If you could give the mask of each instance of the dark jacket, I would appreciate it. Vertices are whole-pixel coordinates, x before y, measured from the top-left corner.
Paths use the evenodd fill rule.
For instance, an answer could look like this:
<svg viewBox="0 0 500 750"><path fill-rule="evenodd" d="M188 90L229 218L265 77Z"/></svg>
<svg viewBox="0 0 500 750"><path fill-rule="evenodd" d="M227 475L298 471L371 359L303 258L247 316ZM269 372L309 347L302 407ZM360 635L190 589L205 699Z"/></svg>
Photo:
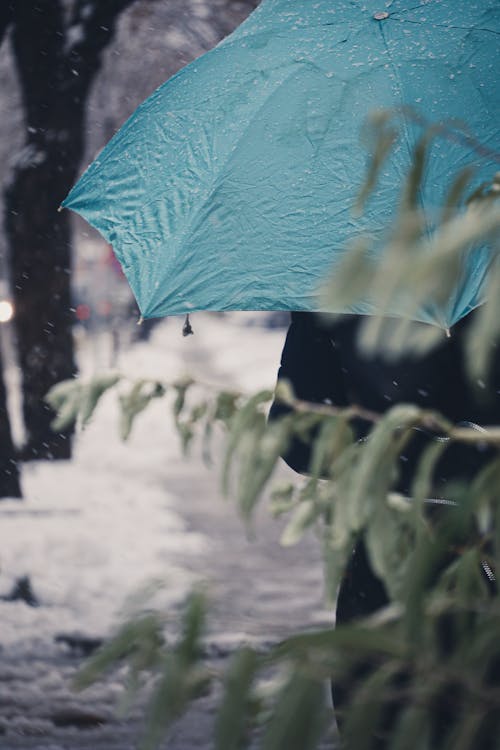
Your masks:
<svg viewBox="0 0 500 750"><path fill-rule="evenodd" d="M346 315L331 324L313 313L295 312L287 335L278 376L289 380L298 398L317 403L331 403L338 406L357 405L378 413L383 413L394 404L409 403L439 411L453 423L500 424L500 362L497 356L493 367L490 387L472 386L466 373L463 346L465 333L472 318L472 314L460 321L453 329L451 338L444 337L440 345L421 358L406 356L393 363L380 357L364 358L356 345L357 335L363 317ZM491 450L453 444L446 450L436 469L435 478L436 490L449 478L470 479L491 455ZM430 435L417 430L414 437L401 456L400 477L395 489L408 494L418 459L430 439ZM295 471L307 474L310 457L310 446L296 439L283 458ZM287 411L288 407L274 402L269 418L274 419ZM359 438L366 434L370 425L358 420L355 425Z"/></svg>

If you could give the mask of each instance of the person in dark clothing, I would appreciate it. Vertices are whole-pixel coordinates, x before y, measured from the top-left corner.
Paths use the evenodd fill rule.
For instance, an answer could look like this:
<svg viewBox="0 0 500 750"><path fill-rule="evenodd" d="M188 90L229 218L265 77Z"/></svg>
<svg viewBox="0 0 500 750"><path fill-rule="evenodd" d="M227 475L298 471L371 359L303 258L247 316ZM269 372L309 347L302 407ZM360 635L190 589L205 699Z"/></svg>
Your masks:
<svg viewBox="0 0 500 750"><path fill-rule="evenodd" d="M344 315L330 322L323 316L305 312L293 312L283 352L278 379L287 379L292 386L296 397L309 402L343 407L354 404L381 415L396 403L409 403L438 411L454 423L486 425L500 423L500 385L487 390L472 386L465 371L464 336L473 316L469 314L454 327L450 338L443 337L442 343L423 357L404 356L393 363L379 356L367 359L360 354L357 343L362 316ZM356 546L339 590L336 611L336 623L344 623L370 615L389 601L382 582L373 572L363 542ZM435 498L449 479L471 480L492 454L491 449L453 444L446 450L436 466L434 477ZM413 478L420 456L433 436L417 430L400 457L400 471L395 490L409 496ZM311 455L310 444L295 438L283 458L298 473L307 474ZM270 419L277 419L287 413L291 407L276 400L271 407ZM358 439L366 435L372 425L357 419L354 426ZM492 382L500 384L500 364L497 357L492 370ZM333 686L334 702L337 707L343 702L344 696Z"/></svg>
<svg viewBox="0 0 500 750"><path fill-rule="evenodd" d="M366 358L360 353L356 343L363 316L345 315L331 323L316 314L307 312L293 312L282 356L278 379L288 379L297 398L314 403L329 403L341 407L354 404L380 415L397 403L412 403L420 407L437 410L454 423L494 424L500 419L500 390L472 386L465 371L464 336L474 313L462 319L453 329L453 334L448 338L443 334L443 343L419 359L408 354L391 363L381 356ZM451 477L469 479L485 461L483 453L469 447L454 445L444 454L435 477L437 488ZM423 434L412 441L401 460L401 470L397 492L408 493L418 459L429 439ZM298 473L307 473L311 446L296 440L283 459ZM269 417L274 420L290 409L285 405L274 401ZM492 380L500 388L500 362L493 362ZM365 436L371 426L360 421L357 425L358 438Z"/></svg>

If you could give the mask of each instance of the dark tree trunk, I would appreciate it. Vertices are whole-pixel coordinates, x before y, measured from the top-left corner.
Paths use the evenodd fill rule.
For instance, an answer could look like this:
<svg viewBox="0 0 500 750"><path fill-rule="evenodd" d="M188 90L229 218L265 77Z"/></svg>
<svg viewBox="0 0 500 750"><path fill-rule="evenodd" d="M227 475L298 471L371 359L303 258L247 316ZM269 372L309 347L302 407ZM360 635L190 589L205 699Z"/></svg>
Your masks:
<svg viewBox="0 0 500 750"><path fill-rule="evenodd" d="M0 498L21 498L22 496L16 453L12 438L9 415L7 405L7 396L3 374L3 361L1 341L0 342ZM13 9L13 3L6 0L0 7L0 45L12 21Z"/></svg>
<svg viewBox="0 0 500 750"><path fill-rule="evenodd" d="M11 270L13 285L19 362L22 372L23 413L27 437L22 458L68 458L71 454L69 433L53 433L50 425L54 415L43 399L52 385L75 374L71 325L69 276L70 272L70 232L66 215L49 220L57 211L57 196L62 199L61 175L54 175L50 160L50 150L46 150L45 164L33 166L17 166L12 184L7 192L7 232L11 250Z"/></svg>
<svg viewBox="0 0 500 750"><path fill-rule="evenodd" d="M57 382L74 376L76 371L73 348L70 282L71 274L71 234L68 214L56 211L76 178L84 149L84 112L90 86L100 66L102 52L112 38L117 17L133 0L80 1L75 3L70 19L65 16L60 0L40 0L36 3L12 2L12 40L14 57L22 91L26 129L26 141L6 192L6 230L10 248L10 263L14 297L17 341L22 377L23 411L27 440L22 455L24 459L49 458L69 458L71 454L71 431L56 433L50 428L54 415L44 400L47 391Z"/></svg>
<svg viewBox="0 0 500 750"><path fill-rule="evenodd" d="M0 498L10 497L15 498L21 498L22 496L17 462L11 433L9 417L7 407L6 390L3 377L3 372L2 351L0 345Z"/></svg>
<svg viewBox="0 0 500 750"><path fill-rule="evenodd" d="M23 412L27 441L21 456L26 459L71 457L71 431L56 434L50 427L54 415L43 399L52 385L75 375L70 286L71 257L69 216L56 210L76 179L84 148L84 114L90 87L100 67L102 53L113 37L117 18L135 0L39 0L35 3L24 0L0 0L0 41L10 25L14 59L22 92L26 131L26 140L6 192L6 229L10 252L10 262L15 308L15 320L19 358L22 374ZM258 0L249 0L250 7L256 5Z"/></svg>

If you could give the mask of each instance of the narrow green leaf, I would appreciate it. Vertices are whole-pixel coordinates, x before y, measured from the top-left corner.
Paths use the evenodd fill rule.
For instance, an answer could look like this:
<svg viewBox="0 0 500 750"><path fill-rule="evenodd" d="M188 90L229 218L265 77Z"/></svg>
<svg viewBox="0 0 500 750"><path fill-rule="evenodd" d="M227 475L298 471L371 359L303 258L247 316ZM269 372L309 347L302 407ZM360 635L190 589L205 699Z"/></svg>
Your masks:
<svg viewBox="0 0 500 750"><path fill-rule="evenodd" d="M436 440L426 447L422 454L417 467L412 484L413 509L416 514L421 514L425 499L429 498L433 496L433 477L436 466L443 454L449 446L449 441L438 441Z"/></svg>
<svg viewBox="0 0 500 750"><path fill-rule="evenodd" d="M383 111L379 110L374 118L373 114L365 126L363 134L364 138L370 141L372 155L366 173L365 180L359 192L355 206L355 215L361 214L369 197L373 193L382 169L398 137L398 131L395 127L388 125L393 113L387 110Z"/></svg>
<svg viewBox="0 0 500 750"><path fill-rule="evenodd" d="M272 487L270 499L270 512L274 517L278 517L283 514L291 511L296 504L295 495L297 489L296 484L289 482L277 484Z"/></svg>
<svg viewBox="0 0 500 750"><path fill-rule="evenodd" d="M492 374L491 370L500 336L500 296L498 292L500 285L500 238L492 247L493 260L489 269L485 296L488 302L476 310L466 337L466 365L472 387L480 380L490 385Z"/></svg>
<svg viewBox="0 0 500 750"><path fill-rule="evenodd" d="M222 391L217 394L213 417L214 420L219 420L227 424L234 416L236 412L238 403L241 397L238 393L226 391Z"/></svg>
<svg viewBox="0 0 500 750"><path fill-rule="evenodd" d="M371 566L375 574L381 579L390 595L392 601L401 601L405 591L407 573L416 537L414 519L409 506L405 510L391 508L387 502L382 502L376 507L368 525L364 538Z"/></svg>
<svg viewBox="0 0 500 750"><path fill-rule="evenodd" d="M81 414L81 419L82 427L86 426L90 420L101 397L106 392L117 384L121 380L121 376L115 373L111 373L93 377L90 382L83 387Z"/></svg>
<svg viewBox="0 0 500 750"><path fill-rule="evenodd" d="M331 529L327 527L324 534L323 545L323 559L325 575L325 594L327 603L331 606L333 606L337 598L339 587L346 570L348 562L355 544L355 535L345 528L340 533L344 535L339 539L338 532L333 544L331 538L332 534ZM333 518L333 526L335 527L337 522L336 518Z"/></svg>
<svg viewBox="0 0 500 750"><path fill-rule="evenodd" d="M156 750L174 720L183 714L192 700L199 696L208 684L209 678L207 671L200 662L201 652L201 638L204 626L206 605L202 591L194 591L189 597L183 614L181 636L175 648L165 653L161 667L161 674L155 686L147 711L146 729L140 750Z"/></svg>
<svg viewBox="0 0 500 750"><path fill-rule="evenodd" d="M347 706L344 719L345 723L343 733L347 746L356 750L370 750L376 746L376 737L380 743L382 729L380 725L384 710L387 706L392 686L392 682L400 668L397 664L387 664L368 673L365 677L361 679L357 689L354 689L354 697Z"/></svg>
<svg viewBox="0 0 500 750"><path fill-rule="evenodd" d="M201 590L194 590L189 596L182 620L182 637L178 647L178 650L183 659L189 662L193 662L199 657L201 646L201 639L205 625L206 615L206 601L205 596Z"/></svg>
<svg viewBox="0 0 500 750"><path fill-rule="evenodd" d="M402 208L411 210L420 205L419 196L423 184L425 171L429 157L430 147L437 134L443 130L443 126L439 124L432 125L426 129L421 137L417 142L413 150L412 157L412 162L406 180L402 198Z"/></svg>
<svg viewBox="0 0 500 750"><path fill-rule="evenodd" d="M307 632L291 637L279 644L271 654L271 658L284 657L304 658L308 661L312 660L315 652L326 658L329 653L350 651L364 660L369 653L398 658L404 658L407 654L408 650L401 634L396 635L392 632L378 624L363 624L342 625L317 631Z"/></svg>
<svg viewBox="0 0 500 750"><path fill-rule="evenodd" d="M311 460L309 468L309 473L315 478L325 477L331 474L335 461L344 449L353 442L353 433L346 418L338 416L325 418L320 423L318 432L311 447Z"/></svg>
<svg viewBox="0 0 500 750"><path fill-rule="evenodd" d="M275 468L289 441L291 428L291 419L287 416L275 422L267 423L265 415L258 415L253 431L249 431L241 440L241 449L238 456L239 466L239 473L237 493L237 502L244 519L249 520L253 510L260 496L268 482Z"/></svg>
<svg viewBox="0 0 500 750"><path fill-rule="evenodd" d="M175 719L182 715L188 703L188 696L186 692L186 670L185 666L176 654L169 652L165 656L161 665L161 676L155 687L147 708L146 727L140 746L140 750L157 750L167 731Z"/></svg>
<svg viewBox="0 0 500 750"><path fill-rule="evenodd" d="M175 399L173 403L173 415L177 420L181 413L184 408L186 399L186 395L188 391L193 384L193 382L190 378L186 378L176 383L172 384L172 386L176 394Z"/></svg>
<svg viewBox="0 0 500 750"><path fill-rule="evenodd" d="M403 702L401 706L402 712L396 726L391 736L389 743L389 750L408 750L413 747L413 742L415 742L415 750L431 750L430 737L430 722L431 718L428 711L425 707L417 705L412 702L407 706Z"/></svg>
<svg viewBox="0 0 500 750"><path fill-rule="evenodd" d="M400 404L389 410L371 432L363 448L357 470L351 481L349 496L347 501L352 518L352 527L354 531L363 526L371 510L366 500L372 497L381 500L385 498L390 486L399 453L413 425L418 423L420 412L418 407L408 404Z"/></svg>
<svg viewBox="0 0 500 750"><path fill-rule="evenodd" d="M459 171L453 180L445 198L444 203L441 220L443 223L449 220L455 211L462 203L464 199L465 192L471 181L476 169L473 165L468 165Z"/></svg>
<svg viewBox="0 0 500 750"><path fill-rule="evenodd" d="M48 392L45 397L45 401L56 411L62 407L65 404L69 397L73 397L81 391L81 380L73 378L62 381L53 386Z"/></svg>
<svg viewBox="0 0 500 750"><path fill-rule="evenodd" d="M229 491L229 476L233 458L238 448L243 437L253 425L257 423L260 418L262 405L272 400L273 396L273 392L269 390L265 390L257 393L246 402L234 415L229 425L226 449L222 471L222 485L224 493L227 495Z"/></svg>
<svg viewBox="0 0 500 750"><path fill-rule="evenodd" d="M247 726L250 696L250 692L258 665L258 658L256 652L249 648L242 648L232 658L226 673L223 698L218 713L215 729L215 750L240 750Z"/></svg>
<svg viewBox="0 0 500 750"><path fill-rule="evenodd" d="M142 379L136 382L127 394L120 395L119 401L121 409L120 428L120 433L123 440L127 440L131 432L136 417L150 404L153 399L165 396L165 387L162 383Z"/></svg>
<svg viewBox="0 0 500 750"><path fill-rule="evenodd" d="M299 502L299 504L281 535L280 543L284 546L293 546L301 539L305 531L312 526L322 512L321 508L313 501L305 501Z"/></svg>
<svg viewBox="0 0 500 750"><path fill-rule="evenodd" d="M289 681L279 696L263 738L261 750L315 750L326 725L325 696L323 685L298 671L292 674Z"/></svg>
<svg viewBox="0 0 500 750"><path fill-rule="evenodd" d="M63 431L71 427L76 423L81 407L81 389L70 394L58 410L56 418L51 423L51 429L55 432Z"/></svg>
<svg viewBox="0 0 500 750"><path fill-rule="evenodd" d="M82 403L82 384L80 380L74 379L71 379L61 382L52 387L46 395L45 400L56 413L56 418L51 422L51 427L55 432L64 430L74 425L78 417Z"/></svg>
<svg viewBox="0 0 500 750"><path fill-rule="evenodd" d="M156 614L147 614L122 626L116 635L107 642L87 661L82 669L77 674L74 681L76 689L81 690L92 684L107 671L117 667L124 658L140 649L145 655L147 651L151 656L156 654L163 644L162 623ZM150 662L150 658L145 658L143 663L146 667Z"/></svg>

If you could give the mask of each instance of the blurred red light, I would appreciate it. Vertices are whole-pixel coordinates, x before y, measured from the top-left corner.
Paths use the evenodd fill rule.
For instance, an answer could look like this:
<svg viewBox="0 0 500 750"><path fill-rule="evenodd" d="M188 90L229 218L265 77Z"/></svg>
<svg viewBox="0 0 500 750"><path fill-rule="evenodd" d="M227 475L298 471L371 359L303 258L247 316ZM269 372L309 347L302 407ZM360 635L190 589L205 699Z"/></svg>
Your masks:
<svg viewBox="0 0 500 750"><path fill-rule="evenodd" d="M75 314L79 321L84 321L89 319L91 314L90 307L86 304L79 304L76 309Z"/></svg>

